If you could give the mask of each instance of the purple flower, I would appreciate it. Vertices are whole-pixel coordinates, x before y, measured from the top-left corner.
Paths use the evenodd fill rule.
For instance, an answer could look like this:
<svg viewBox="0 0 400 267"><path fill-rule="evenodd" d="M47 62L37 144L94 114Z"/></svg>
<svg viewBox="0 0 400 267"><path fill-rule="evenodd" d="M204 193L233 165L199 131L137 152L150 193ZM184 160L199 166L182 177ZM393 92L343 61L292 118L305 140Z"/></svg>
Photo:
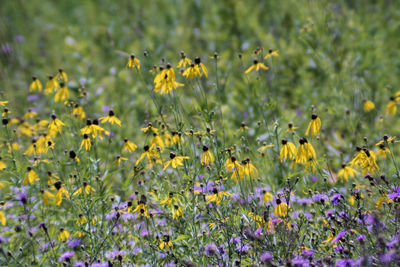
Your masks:
<svg viewBox="0 0 400 267"><path fill-rule="evenodd" d="M68 244L67 246L71 248L74 248L79 246L80 244L80 240L78 239L71 239L68 243Z"/></svg>
<svg viewBox="0 0 400 267"><path fill-rule="evenodd" d="M328 197L328 196L324 194L316 193L318 194L313 195L312 198L314 202L319 202L324 203L326 199L327 201Z"/></svg>
<svg viewBox="0 0 400 267"><path fill-rule="evenodd" d="M347 231L343 229L343 230L340 231L335 238L331 240L331 243L335 243L339 241L341 239L346 235Z"/></svg>
<svg viewBox="0 0 400 267"><path fill-rule="evenodd" d="M18 191L16 194L16 198L21 204L22 205L26 205L27 203L27 196L25 191L23 189L22 191Z"/></svg>
<svg viewBox="0 0 400 267"><path fill-rule="evenodd" d="M399 198L400 198L400 185L396 185L398 186L393 186L392 189L388 195L387 193L387 197L393 200Z"/></svg>
<svg viewBox="0 0 400 267"><path fill-rule="evenodd" d="M66 251L68 252L64 252L60 257L58 260L60 262L64 262L64 261L68 262L70 261L70 257L71 259L74 255L74 252L72 251Z"/></svg>
<svg viewBox="0 0 400 267"><path fill-rule="evenodd" d="M361 235L357 237L356 240L358 241L362 241L367 237L365 235Z"/></svg>
<svg viewBox="0 0 400 267"><path fill-rule="evenodd" d="M205 246L205 255L210 256L216 254L216 253L218 250L217 246L213 243L211 243L206 245Z"/></svg>
<svg viewBox="0 0 400 267"><path fill-rule="evenodd" d="M17 42L23 42L25 40L24 36L20 35L15 35L14 37L14 41Z"/></svg>
<svg viewBox="0 0 400 267"><path fill-rule="evenodd" d="M271 253L267 251L268 252L264 252L260 257L260 261L263 263L265 263L271 261L273 257Z"/></svg>
<svg viewBox="0 0 400 267"><path fill-rule="evenodd" d="M76 262L74 265L74 267L85 267L85 266L84 262Z"/></svg>
<svg viewBox="0 0 400 267"><path fill-rule="evenodd" d="M27 98L28 101L31 102L36 101L39 97L36 95L29 95Z"/></svg>
<svg viewBox="0 0 400 267"><path fill-rule="evenodd" d="M331 201L334 206L340 203L341 199L342 199L342 195L338 193L336 193L331 196Z"/></svg>
<svg viewBox="0 0 400 267"><path fill-rule="evenodd" d="M307 267L309 266L309 262L308 260L303 258L299 256L296 256L291 262L293 266L300 267Z"/></svg>
<svg viewBox="0 0 400 267"><path fill-rule="evenodd" d="M237 251L244 253L248 252L251 249L253 248L249 245L247 244L238 244L236 248Z"/></svg>
<svg viewBox="0 0 400 267"><path fill-rule="evenodd" d="M356 263L351 259L340 259L336 260L335 266L338 267L347 267L356 266Z"/></svg>
<svg viewBox="0 0 400 267"><path fill-rule="evenodd" d="M381 263L388 263L393 261L397 259L398 258L400 258L397 254L396 251L392 250L388 252L381 255L380 256L379 258Z"/></svg>

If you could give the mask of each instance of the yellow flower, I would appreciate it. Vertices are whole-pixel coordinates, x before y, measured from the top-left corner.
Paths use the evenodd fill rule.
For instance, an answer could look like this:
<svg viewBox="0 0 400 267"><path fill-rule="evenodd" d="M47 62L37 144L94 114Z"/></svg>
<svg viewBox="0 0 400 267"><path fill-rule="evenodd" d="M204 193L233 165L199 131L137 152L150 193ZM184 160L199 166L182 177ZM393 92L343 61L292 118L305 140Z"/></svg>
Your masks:
<svg viewBox="0 0 400 267"><path fill-rule="evenodd" d="M62 133L62 129L65 125L62 121L57 118L55 114L52 114L51 116L52 120L49 125L48 128L48 135L51 137L56 137L57 133Z"/></svg>
<svg viewBox="0 0 400 267"><path fill-rule="evenodd" d="M151 146L152 145L156 147L159 147L161 151L163 151L165 147L164 143L162 139L157 133L153 133L153 137L151 142Z"/></svg>
<svg viewBox="0 0 400 267"><path fill-rule="evenodd" d="M3 226L6 225L6 217L3 211L0 210L0 222Z"/></svg>
<svg viewBox="0 0 400 267"><path fill-rule="evenodd" d="M0 170L4 170L7 166L2 160L1 156L0 158Z"/></svg>
<svg viewBox="0 0 400 267"><path fill-rule="evenodd" d="M174 205L173 210L173 220L174 220L180 217L183 217L183 211L178 205Z"/></svg>
<svg viewBox="0 0 400 267"><path fill-rule="evenodd" d="M355 156L350 162L350 166L354 167L360 167L361 163L365 161L367 156L366 155L364 151L361 147L357 146L357 152Z"/></svg>
<svg viewBox="0 0 400 267"><path fill-rule="evenodd" d="M184 71L182 75L185 77L190 78L196 77L200 77L201 76L201 72L199 66L193 63L191 63L190 67L189 67Z"/></svg>
<svg viewBox="0 0 400 267"><path fill-rule="evenodd" d="M201 164L207 166L212 165L214 161L214 158L212 154L209 150L207 146L205 144L203 147L203 152L201 156Z"/></svg>
<svg viewBox="0 0 400 267"><path fill-rule="evenodd" d="M116 160L115 164L116 166L120 166L122 161L127 161L128 159L129 158L122 157L119 155L116 156Z"/></svg>
<svg viewBox="0 0 400 267"><path fill-rule="evenodd" d="M289 143L286 139L282 139L282 146L280 152L280 158L281 162L285 161L289 156L289 159L294 159L296 156L296 148L294 144L290 142Z"/></svg>
<svg viewBox="0 0 400 267"><path fill-rule="evenodd" d="M182 203L177 197L176 198L172 192L170 192L168 197L163 200L158 204L162 205L167 204L170 208L173 204L178 203L182 204Z"/></svg>
<svg viewBox="0 0 400 267"><path fill-rule="evenodd" d="M7 101L0 101L0 106L4 106L3 107L9 102Z"/></svg>
<svg viewBox="0 0 400 267"><path fill-rule="evenodd" d="M172 165L173 168L177 168L179 166L183 166L183 163L182 163L184 159L189 159L189 157L185 156L176 156L174 152L170 152L170 160L165 163L164 166L163 170L167 169L169 165Z"/></svg>
<svg viewBox="0 0 400 267"><path fill-rule="evenodd" d="M293 132L299 127L295 127L292 122L289 122L288 125L288 129L284 132L288 133L286 132Z"/></svg>
<svg viewBox="0 0 400 267"><path fill-rule="evenodd" d="M243 166L244 174L252 178L254 178L258 171L253 164L250 163L250 159L249 158L243 161Z"/></svg>
<svg viewBox="0 0 400 267"><path fill-rule="evenodd" d="M62 82L60 84L60 88L56 94L54 98L55 103L56 102L59 102L69 98L69 93L68 89L65 84L66 83Z"/></svg>
<svg viewBox="0 0 400 267"><path fill-rule="evenodd" d="M266 59L274 57L278 57L279 55L279 50L272 51L274 50L270 49L269 48L268 54L263 58Z"/></svg>
<svg viewBox="0 0 400 267"><path fill-rule="evenodd" d="M75 103L74 106L73 111L72 109L71 117L79 117L81 120L85 118L86 116L86 115L82 107L77 103Z"/></svg>
<svg viewBox="0 0 400 267"><path fill-rule="evenodd" d="M311 135L315 135L319 133L321 126L321 121L319 117L314 113L313 113L311 117L311 121L308 126L306 133L306 135L307 137L311 129Z"/></svg>
<svg viewBox="0 0 400 267"><path fill-rule="evenodd" d="M122 149L122 153L123 152L127 151L131 153L132 152L136 150L137 149L137 145L130 141L126 138L124 140L124 144Z"/></svg>
<svg viewBox="0 0 400 267"><path fill-rule="evenodd" d="M87 134L92 134L92 138L96 138L98 134L102 140L103 136L103 133L107 135L111 134L106 130L100 126L98 125L98 121L96 120L95 119L92 123L92 120L88 119L85 127L81 129L81 133L82 135Z"/></svg>
<svg viewBox="0 0 400 267"><path fill-rule="evenodd" d="M154 132L152 133L158 133L158 129L154 127L153 127L151 123L150 124L149 122L147 127L141 128L142 131L146 133L146 132L150 130Z"/></svg>
<svg viewBox="0 0 400 267"><path fill-rule="evenodd" d="M48 185L52 185L57 182L60 178L57 175L50 171L48 171L48 177L49 175L48 181Z"/></svg>
<svg viewBox="0 0 400 267"><path fill-rule="evenodd" d="M386 158L388 153L389 154L392 152L389 150L390 149L386 147L384 143L382 143L377 146L379 147L377 152L376 153L379 157L384 158Z"/></svg>
<svg viewBox="0 0 400 267"><path fill-rule="evenodd" d="M58 236L58 240L60 241L64 241L66 240L70 237L70 233L66 230L64 228L60 228L60 232Z"/></svg>
<svg viewBox="0 0 400 267"><path fill-rule="evenodd" d="M327 239L321 242L324 243L330 243L334 238L335 237L333 233L331 231Z"/></svg>
<svg viewBox="0 0 400 267"><path fill-rule="evenodd" d="M202 63L200 58L198 57L196 57L194 61L200 72L200 76L204 75L207 79L208 77L208 71L204 64Z"/></svg>
<svg viewBox="0 0 400 267"><path fill-rule="evenodd" d="M309 144L306 138L301 138L299 141L300 144L297 149L296 158L296 163L306 164L310 159L315 160L316 158L316 153L314 149L311 144Z"/></svg>
<svg viewBox="0 0 400 267"><path fill-rule="evenodd" d="M340 178L344 178L347 182L349 179L349 177L354 177L357 172L356 170L349 166L347 166L344 162L342 165L342 168L338 173L337 177Z"/></svg>
<svg viewBox="0 0 400 267"><path fill-rule="evenodd" d="M278 217L286 217L288 216L288 212L290 208L287 204L283 202L278 198L276 201L276 205L274 210L274 214Z"/></svg>
<svg viewBox="0 0 400 267"><path fill-rule="evenodd" d="M166 69L162 69L157 75L154 80L155 86L155 92L162 94L164 93L168 94L172 92L172 90L176 89L176 88L185 85L175 81L175 74L173 69L169 63L168 63Z"/></svg>
<svg viewBox="0 0 400 267"><path fill-rule="evenodd" d="M34 184L35 181L39 181L40 180L38 176L34 170L33 171L32 167L27 167L27 174L25 176L23 183L24 185L33 184Z"/></svg>
<svg viewBox="0 0 400 267"><path fill-rule="evenodd" d="M43 190L42 188L41 192L42 194L42 198L44 205L48 205L49 204L49 200L50 200L54 199L55 195L50 192L46 190Z"/></svg>
<svg viewBox="0 0 400 267"><path fill-rule="evenodd" d="M140 60L136 58L136 57L133 53L130 57L126 66L128 68L135 68L139 70L140 70Z"/></svg>
<svg viewBox="0 0 400 267"><path fill-rule="evenodd" d="M84 194L87 195L91 194L91 193L96 191L92 186L88 185L86 181L84 181L83 184L83 186L78 189L74 194L73 192L73 196L78 195L78 194L81 195L82 193L86 193Z"/></svg>
<svg viewBox="0 0 400 267"><path fill-rule="evenodd" d="M69 194L67 190L66 189L62 187L62 183L61 181L57 181L51 189L55 189L57 190L56 195L56 205L60 206L63 200L63 196L65 196L65 198L69 198Z"/></svg>
<svg viewBox="0 0 400 267"><path fill-rule="evenodd" d="M37 140L36 145L38 153L42 153L46 154L47 153L49 148L54 148L54 143L50 135L44 134L42 137Z"/></svg>
<svg viewBox="0 0 400 267"><path fill-rule="evenodd" d="M374 109L375 108L375 104L372 101L368 100L364 100L364 103L363 108L365 112L368 112Z"/></svg>
<svg viewBox="0 0 400 267"><path fill-rule="evenodd" d="M190 59L186 57L186 56L182 51L181 53L181 59L178 64L177 67L178 68L182 68L180 67L186 68L186 66L190 66L192 62L191 61Z"/></svg>
<svg viewBox="0 0 400 267"><path fill-rule="evenodd" d="M170 241L169 236L170 235L164 235L163 239L160 242L159 248L162 249L166 249L168 251L173 247L173 243Z"/></svg>
<svg viewBox="0 0 400 267"><path fill-rule="evenodd" d="M376 162L376 156L374 152L365 148L363 150L365 154L366 155L364 159L361 163L360 167L363 169L362 173L363 177L366 173L369 173L374 174L379 168Z"/></svg>
<svg viewBox="0 0 400 267"><path fill-rule="evenodd" d="M153 165L152 160L153 156L154 157L158 159L159 158L159 154L155 148L154 146L149 147L148 145L144 146L144 151L137 161L135 165L138 165L146 156L149 162L149 166L151 167Z"/></svg>
<svg viewBox="0 0 400 267"><path fill-rule="evenodd" d="M41 92L42 90L42 85L40 81L41 80L38 80L36 76L33 76L32 79L33 80L29 87L29 92L34 92L36 91Z"/></svg>
<svg viewBox="0 0 400 267"><path fill-rule="evenodd" d="M59 85L56 79L53 78L53 76L49 76L48 79L49 79L46 84L45 91L44 91L46 95L50 94L50 93L54 92L58 89Z"/></svg>
<svg viewBox="0 0 400 267"><path fill-rule="evenodd" d="M139 201L137 206L133 211L133 212L138 214L139 217L144 217L149 218L150 216L148 214L147 207L145 199L146 199L145 196L141 196L141 200Z"/></svg>
<svg viewBox="0 0 400 267"><path fill-rule="evenodd" d="M263 191L263 198L262 196L263 204L269 203L268 202L273 200L273 196L270 192L266 191Z"/></svg>
<svg viewBox="0 0 400 267"><path fill-rule="evenodd" d="M260 152L264 152L269 148L274 147L274 145L272 144L268 145L264 142L263 146L257 149L259 150L256 151Z"/></svg>
<svg viewBox="0 0 400 267"><path fill-rule="evenodd" d="M57 81L61 81L65 83L69 82L68 81L68 77L66 73L60 68L58 69L58 73L55 78Z"/></svg>
<svg viewBox="0 0 400 267"><path fill-rule="evenodd" d="M89 134L84 134L83 136L83 140L81 141L80 150L83 146L85 150L88 151L91 149L91 141L88 135Z"/></svg>
<svg viewBox="0 0 400 267"><path fill-rule="evenodd" d="M387 116L389 114L395 115L397 110L397 102L395 97L391 97L390 100L386 106L386 112Z"/></svg>
<svg viewBox="0 0 400 267"><path fill-rule="evenodd" d="M39 114L31 109L28 109L28 112L24 114L24 119L27 120L35 117Z"/></svg>
<svg viewBox="0 0 400 267"><path fill-rule="evenodd" d="M261 63L256 59L253 60L253 65L246 70L245 73L246 74L250 73L251 71L255 69L258 72L260 68L266 70L268 70L268 68L265 64L261 62Z"/></svg>
<svg viewBox="0 0 400 267"><path fill-rule="evenodd" d="M208 204L212 202L216 202L216 205L219 205L223 197L226 196L231 197L232 195L231 193L220 191L222 192L217 192L219 191L215 188L213 188L213 194L205 197L207 201L206 204Z"/></svg>
<svg viewBox="0 0 400 267"><path fill-rule="evenodd" d="M110 110L109 113L110 114L106 117L104 117L100 118L101 122L104 123L109 122L112 126L114 123L121 127L121 122L115 115L113 110Z"/></svg>

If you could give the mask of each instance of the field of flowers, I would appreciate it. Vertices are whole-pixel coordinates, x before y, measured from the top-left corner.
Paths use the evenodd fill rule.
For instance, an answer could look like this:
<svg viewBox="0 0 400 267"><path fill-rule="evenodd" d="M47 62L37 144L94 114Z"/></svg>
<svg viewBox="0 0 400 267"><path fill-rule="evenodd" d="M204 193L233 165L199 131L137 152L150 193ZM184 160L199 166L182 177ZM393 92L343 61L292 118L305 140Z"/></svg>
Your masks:
<svg viewBox="0 0 400 267"><path fill-rule="evenodd" d="M355 1L300 0L272 1L203 0L39 1L0 1L0 103L2 111L0 133L0 266L344 266L400 266L400 138L400 116L396 106L400 104L400 66L399 62L400 2L387 0Z"/></svg>

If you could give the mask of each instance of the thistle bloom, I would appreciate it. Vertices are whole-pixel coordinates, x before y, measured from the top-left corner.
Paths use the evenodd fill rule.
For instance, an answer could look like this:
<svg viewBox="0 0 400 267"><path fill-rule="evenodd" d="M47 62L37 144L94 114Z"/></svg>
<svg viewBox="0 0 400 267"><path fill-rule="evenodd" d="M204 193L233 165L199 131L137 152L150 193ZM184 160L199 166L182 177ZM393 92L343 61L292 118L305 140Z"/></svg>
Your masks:
<svg viewBox="0 0 400 267"><path fill-rule="evenodd" d="M34 92L36 91L41 92L42 90L42 85L40 81L41 80L38 80L36 76L33 76L32 79L33 80L29 87L29 92Z"/></svg>
<svg viewBox="0 0 400 267"><path fill-rule="evenodd" d="M289 156L289 159L294 159L296 156L296 148L294 144L290 142L289 143L286 139L282 139L282 146L280 152L280 158L281 162L285 161Z"/></svg>
<svg viewBox="0 0 400 267"><path fill-rule="evenodd" d="M85 150L88 151L91 149L91 141L88 135L89 134L84 134L83 137L83 139L80 146L80 150L83 146Z"/></svg>
<svg viewBox="0 0 400 267"><path fill-rule="evenodd" d="M121 122L115 115L113 110L110 110L109 113L109 115L105 117L100 118L101 122L102 123L104 123L109 122L112 126L114 123L121 127Z"/></svg>
<svg viewBox="0 0 400 267"><path fill-rule="evenodd" d="M136 150L137 149L137 145L135 144L131 141L126 138L124 140L124 144L122 148L122 152L123 152L127 151L131 153L132 152Z"/></svg>
<svg viewBox="0 0 400 267"><path fill-rule="evenodd" d="M349 166L347 166L344 162L342 165L342 168L338 173L337 177L341 179L345 179L347 182L349 179L349 177L354 177L357 172L356 170Z"/></svg>
<svg viewBox="0 0 400 267"><path fill-rule="evenodd" d="M255 69L258 72L260 68L266 70L268 70L268 68L264 63L260 62L256 59L253 60L253 65L246 70L245 73L246 74L250 73L251 71Z"/></svg>
<svg viewBox="0 0 400 267"><path fill-rule="evenodd" d="M363 108L365 112L369 112L375 108L375 104L372 101L368 100L364 100L364 103Z"/></svg>
<svg viewBox="0 0 400 267"><path fill-rule="evenodd" d="M84 180L82 187L80 187L74 194L73 192L73 196L80 194L79 195L83 194L88 195L96 191L96 190L85 181Z"/></svg>
<svg viewBox="0 0 400 267"><path fill-rule="evenodd" d="M54 98L55 103L56 102L59 102L69 98L69 93L68 89L65 84L64 82L60 82L60 88L56 94Z"/></svg>
<svg viewBox="0 0 400 267"><path fill-rule="evenodd" d="M134 54L132 54L129 58L128 62L126 66L127 68L131 68L131 69L135 68L139 70L140 70L140 63L139 58L138 60Z"/></svg>
<svg viewBox="0 0 400 267"><path fill-rule="evenodd" d="M170 160L165 163L164 166L163 170L167 169L170 164L173 168L177 168L179 166L183 166L183 160L185 159L189 159L189 157L185 156L176 156L174 152L170 152Z"/></svg>
<svg viewBox="0 0 400 267"><path fill-rule="evenodd" d="M35 171L34 171L32 167L27 167L27 174L25 176L23 183L24 185L33 184L34 184L35 181L39 181L40 180L38 176Z"/></svg>
<svg viewBox="0 0 400 267"><path fill-rule="evenodd" d="M214 162L214 158L212 154L209 150L207 146L205 144L203 147L203 152L201 156L201 164L207 166L208 166Z"/></svg>
<svg viewBox="0 0 400 267"><path fill-rule="evenodd" d="M306 133L306 135L307 137L310 132L311 129L311 135L315 135L319 133L321 126L321 121L319 117L314 113L313 113L311 117L311 121L308 126Z"/></svg>

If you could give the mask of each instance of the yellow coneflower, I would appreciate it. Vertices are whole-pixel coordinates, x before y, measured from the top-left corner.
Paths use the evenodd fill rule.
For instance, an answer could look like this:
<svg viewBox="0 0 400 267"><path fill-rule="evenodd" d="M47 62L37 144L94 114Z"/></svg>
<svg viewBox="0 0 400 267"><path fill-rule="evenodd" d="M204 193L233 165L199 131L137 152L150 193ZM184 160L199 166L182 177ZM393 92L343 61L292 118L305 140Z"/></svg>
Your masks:
<svg viewBox="0 0 400 267"><path fill-rule="evenodd" d="M279 55L279 50L275 50L275 51L271 49L269 49L268 54L263 58L266 59L274 57L278 57Z"/></svg>
<svg viewBox="0 0 400 267"><path fill-rule="evenodd" d="M201 156L201 164L207 166L212 165L214 161L214 158L212 154L209 150L209 149L205 144L203 147L203 152Z"/></svg>
<svg viewBox="0 0 400 267"><path fill-rule="evenodd" d="M387 116L389 114L395 115L397 110L397 103L396 98L392 96L391 98L390 96L390 100L386 106L386 112Z"/></svg>
<svg viewBox="0 0 400 267"><path fill-rule="evenodd" d="M85 150L88 151L91 149L91 141L88 135L89 134L84 134L83 137L83 139L80 146L80 150L83 146Z"/></svg>
<svg viewBox="0 0 400 267"><path fill-rule="evenodd" d="M184 141L184 139L182 135L180 135L182 134L175 131L173 131L172 134L171 144L182 144Z"/></svg>
<svg viewBox="0 0 400 267"><path fill-rule="evenodd" d="M4 227L6 224L6 217L3 211L0 210L0 222Z"/></svg>
<svg viewBox="0 0 400 267"><path fill-rule="evenodd" d="M48 76L48 80L49 79L46 84L45 91L44 91L46 95L50 94L50 93L54 92L58 89L59 85L59 84L56 79L53 78L53 76Z"/></svg>
<svg viewBox="0 0 400 267"><path fill-rule="evenodd" d="M386 158L388 154L392 153L391 152L390 149L386 147L384 143L380 143L378 146L378 149L376 153L379 157L384 158Z"/></svg>
<svg viewBox="0 0 400 267"><path fill-rule="evenodd" d="M164 143L162 139L157 133L153 133L153 137L151 143L153 145L160 148L160 151L163 151L165 147Z"/></svg>
<svg viewBox="0 0 400 267"><path fill-rule="evenodd" d="M4 170L7 166L6 163L3 162L1 156L0 159L0 170Z"/></svg>
<svg viewBox="0 0 400 267"><path fill-rule="evenodd" d="M274 210L274 214L278 217L286 217L288 216L288 212L290 208L287 204L281 201L280 198L277 198L276 201L276 205Z"/></svg>
<svg viewBox="0 0 400 267"><path fill-rule="evenodd" d="M126 161L129 159L124 157L123 157L119 155L116 156L115 166L117 167L121 165L122 161Z"/></svg>
<svg viewBox="0 0 400 267"><path fill-rule="evenodd" d="M56 137L57 133L62 133L62 129L65 124L60 120L59 120L55 114L52 114L51 116L52 120L48 126L48 135L53 138Z"/></svg>
<svg viewBox="0 0 400 267"><path fill-rule="evenodd" d="M174 220L180 217L183 217L183 212L182 208L177 205L174 205L173 208L173 220Z"/></svg>
<svg viewBox="0 0 400 267"><path fill-rule="evenodd" d="M76 117L82 120L86 117L86 115L82 107L77 103L75 103L74 106L73 111L72 109L71 117Z"/></svg>
<svg viewBox="0 0 400 267"><path fill-rule="evenodd" d="M216 205L219 205L224 196L230 197L233 195L230 193L221 191L219 192L217 188L213 188L213 194L205 197L207 201L206 204L208 204L212 202L216 202Z"/></svg>
<svg viewBox="0 0 400 267"><path fill-rule="evenodd" d="M191 61L189 58L187 58L184 52L181 52L181 59L178 64L177 67L178 68L182 68L180 67L186 68L186 66L190 66L192 62Z"/></svg>
<svg viewBox="0 0 400 267"><path fill-rule="evenodd" d="M317 114L313 113L311 117L311 122L309 124L306 133L306 135L307 137L310 132L311 129L311 135L315 135L319 133L321 126L321 121Z"/></svg>
<svg viewBox="0 0 400 267"><path fill-rule="evenodd" d="M57 190L56 195L56 205L60 206L63 200L63 195L65 198L69 198L69 194L67 190L66 189L62 187L62 183L61 181L57 181L51 189L55 189Z"/></svg>
<svg viewBox="0 0 400 267"><path fill-rule="evenodd" d="M121 122L115 115L113 110L110 110L108 116L100 118L101 122L102 123L104 123L109 122L112 126L114 123L121 127Z"/></svg>
<svg viewBox="0 0 400 267"><path fill-rule="evenodd" d="M122 148L122 152L123 152L127 151L131 153L132 152L136 150L137 149L137 145L132 142L126 138L124 140L124 144Z"/></svg>
<svg viewBox="0 0 400 267"><path fill-rule="evenodd" d="M80 187L77 191L73 193L73 197L74 196L79 194L80 195L84 193L85 195L85 196L90 194L96 191L96 190L85 181L84 180L82 187Z"/></svg>
<svg viewBox="0 0 400 267"><path fill-rule="evenodd" d="M111 134L106 130L100 126L99 127L98 122L97 120L97 124L95 124L96 120L92 121L91 119L87 119L87 122L85 127L81 129L81 133L82 135L87 134L92 134L92 138L96 138L98 134L101 139L103 138L103 133L107 135Z"/></svg>
<svg viewBox="0 0 400 267"><path fill-rule="evenodd" d="M163 239L160 240L160 244L159 247L160 249L164 249L168 251L173 247L173 243L170 240L169 235L164 235Z"/></svg>
<svg viewBox="0 0 400 267"><path fill-rule="evenodd" d="M0 101L0 106L4 107L7 103L8 105L8 101Z"/></svg>
<svg viewBox="0 0 400 267"><path fill-rule="evenodd" d="M284 132L288 133L286 132L293 132L299 127L295 127L293 123L291 122L288 123L288 129Z"/></svg>
<svg viewBox="0 0 400 267"><path fill-rule="evenodd" d="M365 154L364 160L361 163L360 167L363 169L362 174L363 175L365 175L367 173L369 173L374 174L379 168L376 162L376 157L375 153L371 150L364 148L363 150Z"/></svg>
<svg viewBox="0 0 400 267"><path fill-rule="evenodd" d="M41 92L42 90L42 85L39 79L38 80L36 76L33 76L32 79L33 80L30 85L29 88L29 92L34 92L36 91Z"/></svg>
<svg viewBox="0 0 400 267"><path fill-rule="evenodd" d="M177 168L179 166L183 166L183 162L185 159L189 159L189 157L185 156L176 156L174 152L170 152L170 160L167 161L164 165L164 166L163 170L167 169L170 164L173 168Z"/></svg>
<svg viewBox="0 0 400 267"><path fill-rule="evenodd" d="M147 201L145 196L143 195L142 194L140 201L139 199L137 207L132 211L137 214L138 214L139 217L143 217L150 218L150 217L147 210Z"/></svg>
<svg viewBox="0 0 400 267"><path fill-rule="evenodd" d="M194 60L194 62L200 71L200 76L204 75L207 79L208 77L208 71L204 64L202 63L200 58L198 57L197 56Z"/></svg>
<svg viewBox="0 0 400 267"><path fill-rule="evenodd" d="M27 174L25 176L23 183L24 185L33 184L34 184L35 181L39 181L40 180L38 176L35 171L34 171L32 167L28 166L30 167L27 167Z"/></svg>
<svg viewBox="0 0 400 267"><path fill-rule="evenodd" d="M372 101L368 100L365 99L364 101L363 108L365 112L368 112L374 109L375 108L375 104Z"/></svg>
<svg viewBox="0 0 400 267"><path fill-rule="evenodd" d="M58 72L55 78L57 81L67 83L68 81L68 74L67 76L66 72L62 71L64 70L60 68L59 67Z"/></svg>
<svg viewBox="0 0 400 267"><path fill-rule="evenodd" d="M64 82L60 82L60 88L56 94L55 93L54 100L55 102L59 102L69 98L69 91L65 83Z"/></svg>
<svg viewBox="0 0 400 267"><path fill-rule="evenodd" d="M37 140L36 144L37 148L37 152L40 153L47 154L49 148L54 148L54 142L50 135L45 134Z"/></svg>
<svg viewBox="0 0 400 267"><path fill-rule="evenodd" d="M140 70L140 61L133 53L129 58L128 62L126 66L128 68L135 68L139 70Z"/></svg>
<svg viewBox="0 0 400 267"><path fill-rule="evenodd" d="M35 117L39 114L38 113L31 109L28 109L28 112L25 113L23 117L27 120Z"/></svg>
<svg viewBox="0 0 400 267"><path fill-rule="evenodd" d="M66 240L70 237L70 233L66 230L64 228L60 228L60 232L58 236L58 240L60 241L64 241Z"/></svg>
<svg viewBox="0 0 400 267"><path fill-rule="evenodd" d="M265 204L273 200L273 196L270 192L263 190L263 197L262 195L263 204Z"/></svg>
<svg viewBox="0 0 400 267"><path fill-rule="evenodd" d="M246 74L250 73L251 71L255 69L258 72L260 68L266 70L268 70L268 68L264 63L260 62L256 59L253 60L253 65L246 70L245 73Z"/></svg>
<svg viewBox="0 0 400 267"><path fill-rule="evenodd" d="M263 153L261 152L265 152L268 148L274 147L274 146L273 144L267 145L265 141L263 144L263 146L261 146L261 147L257 149L257 151Z"/></svg>
<svg viewBox="0 0 400 267"><path fill-rule="evenodd" d="M349 162L349 165L353 167L358 167L365 161L366 157L366 155L364 151L361 147L357 146L356 149L357 152L353 159Z"/></svg>
<svg viewBox="0 0 400 267"><path fill-rule="evenodd" d="M48 177L49 175L48 181L48 185L52 185L57 182L60 178L55 174L51 171L48 171Z"/></svg>
<svg viewBox="0 0 400 267"><path fill-rule="evenodd" d="M54 199L55 195L54 197L54 194L53 194L47 190L43 190L42 188L41 192L42 194L42 198L44 205L48 205L50 200Z"/></svg>
<svg viewBox="0 0 400 267"><path fill-rule="evenodd" d="M158 159L160 157L158 152L157 151L154 146L148 147L150 146L146 145L144 147L144 151L136 162L137 163L134 165L138 165L145 157L147 158L149 162L149 163L150 168L153 164L152 158L154 157Z"/></svg>
<svg viewBox="0 0 400 267"><path fill-rule="evenodd" d="M285 161L289 156L289 159L294 159L296 156L296 148L294 144L290 142L289 143L286 139L282 139L282 146L280 152L280 158L281 162Z"/></svg>
<svg viewBox="0 0 400 267"><path fill-rule="evenodd" d="M339 179L343 179L344 178L347 182L349 179L349 177L354 177L357 172L356 170L349 166L348 166L344 163L342 163L342 169L339 171L337 176Z"/></svg>
<svg viewBox="0 0 400 267"><path fill-rule="evenodd" d="M80 163L80 159L78 158L75 152L76 151L71 150L70 152L69 150L69 157L73 160L78 164Z"/></svg>
<svg viewBox="0 0 400 267"><path fill-rule="evenodd" d="M193 63L191 63L191 65L184 71L182 75L185 77L190 78L196 77L200 77L201 76L201 72L199 66Z"/></svg>
<svg viewBox="0 0 400 267"><path fill-rule="evenodd" d="M244 174L249 177L254 178L258 171L254 165L250 163L250 159L248 158L241 163L243 163L242 167L244 171Z"/></svg>
<svg viewBox="0 0 400 267"><path fill-rule="evenodd" d="M181 200L174 196L175 195L171 192L170 192L168 197L161 201L159 204L162 205L166 204L170 207L174 204L178 203L182 204Z"/></svg>
<svg viewBox="0 0 400 267"><path fill-rule="evenodd" d="M310 159L316 160L316 153L314 149L310 143L309 144L306 138L300 138L299 143L300 144L297 149L296 154L296 163L306 164Z"/></svg>
<svg viewBox="0 0 400 267"><path fill-rule="evenodd" d="M142 131L146 133L147 132L150 130L154 132L152 133L158 133L158 129L154 127L153 127L151 123L148 123L148 126L140 129L142 130Z"/></svg>

